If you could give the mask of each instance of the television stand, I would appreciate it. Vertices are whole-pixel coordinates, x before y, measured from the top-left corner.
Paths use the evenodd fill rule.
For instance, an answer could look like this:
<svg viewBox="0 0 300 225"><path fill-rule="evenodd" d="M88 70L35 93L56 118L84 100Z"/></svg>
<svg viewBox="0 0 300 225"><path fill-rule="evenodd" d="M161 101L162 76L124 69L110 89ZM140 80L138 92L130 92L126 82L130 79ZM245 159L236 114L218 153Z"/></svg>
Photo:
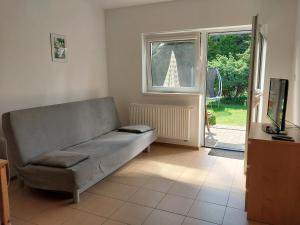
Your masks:
<svg viewBox="0 0 300 225"><path fill-rule="evenodd" d="M252 123L249 133L247 147L247 154L246 189L246 209L248 219L263 223L275 225L296 225L300 224L300 196L299 192L300 188L300 129L292 127L288 129L289 135L294 141L273 140L271 135L264 132L260 123Z"/></svg>

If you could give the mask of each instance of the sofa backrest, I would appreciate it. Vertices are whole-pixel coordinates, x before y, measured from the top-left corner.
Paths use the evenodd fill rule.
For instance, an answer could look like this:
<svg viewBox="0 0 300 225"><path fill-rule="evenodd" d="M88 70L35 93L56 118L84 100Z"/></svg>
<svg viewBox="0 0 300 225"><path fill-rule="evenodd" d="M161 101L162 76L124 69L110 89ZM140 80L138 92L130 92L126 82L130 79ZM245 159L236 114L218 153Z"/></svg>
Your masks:
<svg viewBox="0 0 300 225"><path fill-rule="evenodd" d="M109 132L116 129L120 126L120 123L113 99L112 97L101 98L83 101L47 106L14 111L3 114L2 118L3 122L3 129L8 142L8 149L13 157L14 164L19 167L26 165L34 158L44 153L52 151L59 150L87 141L91 139Z"/></svg>

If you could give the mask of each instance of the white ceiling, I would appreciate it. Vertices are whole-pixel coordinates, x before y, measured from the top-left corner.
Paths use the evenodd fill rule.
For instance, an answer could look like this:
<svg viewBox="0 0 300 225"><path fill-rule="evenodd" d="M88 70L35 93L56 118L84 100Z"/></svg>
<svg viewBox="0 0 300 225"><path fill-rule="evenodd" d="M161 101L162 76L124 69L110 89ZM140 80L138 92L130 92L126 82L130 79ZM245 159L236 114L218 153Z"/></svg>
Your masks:
<svg viewBox="0 0 300 225"><path fill-rule="evenodd" d="M173 0L91 0L94 2L98 4L103 8L105 9L109 9L125 7L140 5L142 5L161 2L175 1Z"/></svg>

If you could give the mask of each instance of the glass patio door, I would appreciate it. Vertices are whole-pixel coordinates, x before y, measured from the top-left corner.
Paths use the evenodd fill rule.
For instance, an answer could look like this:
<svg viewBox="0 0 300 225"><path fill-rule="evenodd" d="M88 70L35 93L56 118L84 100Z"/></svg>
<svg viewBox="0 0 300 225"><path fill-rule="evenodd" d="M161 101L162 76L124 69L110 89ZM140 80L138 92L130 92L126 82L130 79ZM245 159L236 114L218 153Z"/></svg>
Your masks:
<svg viewBox="0 0 300 225"><path fill-rule="evenodd" d="M252 28L251 51L251 60L249 78L249 86L248 84L249 92L249 96L247 106L248 104L247 117L246 135L245 140L248 144L248 136L251 124L254 122L258 122L255 114L258 106L262 107L262 99L261 97L257 103L256 89L264 87L262 82L263 80L264 64L265 64L264 60L259 60L259 58L264 56L266 45L261 45L263 40L261 34L259 30L259 18L257 14L252 20ZM244 170L246 173L247 167L247 143L245 146L245 153Z"/></svg>
<svg viewBox="0 0 300 225"><path fill-rule="evenodd" d="M207 62L206 83L205 126L205 147L220 149L240 151L244 151L246 130L247 112L248 82L250 62L250 54L251 30L235 30L237 31L213 32L208 33L207 40Z"/></svg>

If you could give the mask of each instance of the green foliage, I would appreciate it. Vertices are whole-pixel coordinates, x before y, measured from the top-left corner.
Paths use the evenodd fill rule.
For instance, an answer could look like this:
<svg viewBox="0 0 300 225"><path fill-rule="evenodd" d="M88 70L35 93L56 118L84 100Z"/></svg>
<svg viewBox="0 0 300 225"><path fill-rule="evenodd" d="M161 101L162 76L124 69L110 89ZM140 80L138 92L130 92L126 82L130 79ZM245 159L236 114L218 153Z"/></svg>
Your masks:
<svg viewBox="0 0 300 225"><path fill-rule="evenodd" d="M208 115L208 121L209 125L216 125L216 116L215 115L211 113L212 114Z"/></svg>
<svg viewBox="0 0 300 225"><path fill-rule="evenodd" d="M246 98L247 92L249 71L250 57L250 46L251 34L236 34L234 35L215 35L209 36L208 43L208 68L217 68L221 75L223 83L223 95L229 102L231 98L233 103L235 98Z"/></svg>
<svg viewBox="0 0 300 225"><path fill-rule="evenodd" d="M221 75L223 83L223 96L226 98L234 98L242 96L246 94L248 83L249 70L250 56L250 49L248 48L245 52L241 54L239 53L234 55L230 52L228 56L224 55L218 55L208 63L209 68L217 68Z"/></svg>
<svg viewBox="0 0 300 225"><path fill-rule="evenodd" d="M251 34L234 34L232 35L213 35L208 37L208 67L218 69L222 78L223 89L222 93L223 97L219 103L216 101L209 101L207 106L208 110L216 119L216 124L221 124L225 125L227 124L241 126L245 126L246 122L246 112L247 114L246 106L248 82L250 59L250 48ZM216 82L214 86L218 86Z"/></svg>
<svg viewBox="0 0 300 225"><path fill-rule="evenodd" d="M220 99L221 104L229 105L234 104L246 106L247 104L247 96L245 95L240 96L235 98L224 98Z"/></svg>
<svg viewBox="0 0 300 225"><path fill-rule="evenodd" d="M238 54L242 54L249 48L251 40L251 35L246 33L244 34L236 34L228 35L230 34L222 35L213 35L209 36L208 41L208 61L210 61L214 59L219 55L225 56L229 57L230 53L236 59Z"/></svg>
<svg viewBox="0 0 300 225"><path fill-rule="evenodd" d="M241 105L237 104L224 104L220 103L219 107L217 103L210 102L207 107L208 108L208 112L212 113L216 118L216 124L221 125L227 125L245 126L246 122L247 109L246 106Z"/></svg>

